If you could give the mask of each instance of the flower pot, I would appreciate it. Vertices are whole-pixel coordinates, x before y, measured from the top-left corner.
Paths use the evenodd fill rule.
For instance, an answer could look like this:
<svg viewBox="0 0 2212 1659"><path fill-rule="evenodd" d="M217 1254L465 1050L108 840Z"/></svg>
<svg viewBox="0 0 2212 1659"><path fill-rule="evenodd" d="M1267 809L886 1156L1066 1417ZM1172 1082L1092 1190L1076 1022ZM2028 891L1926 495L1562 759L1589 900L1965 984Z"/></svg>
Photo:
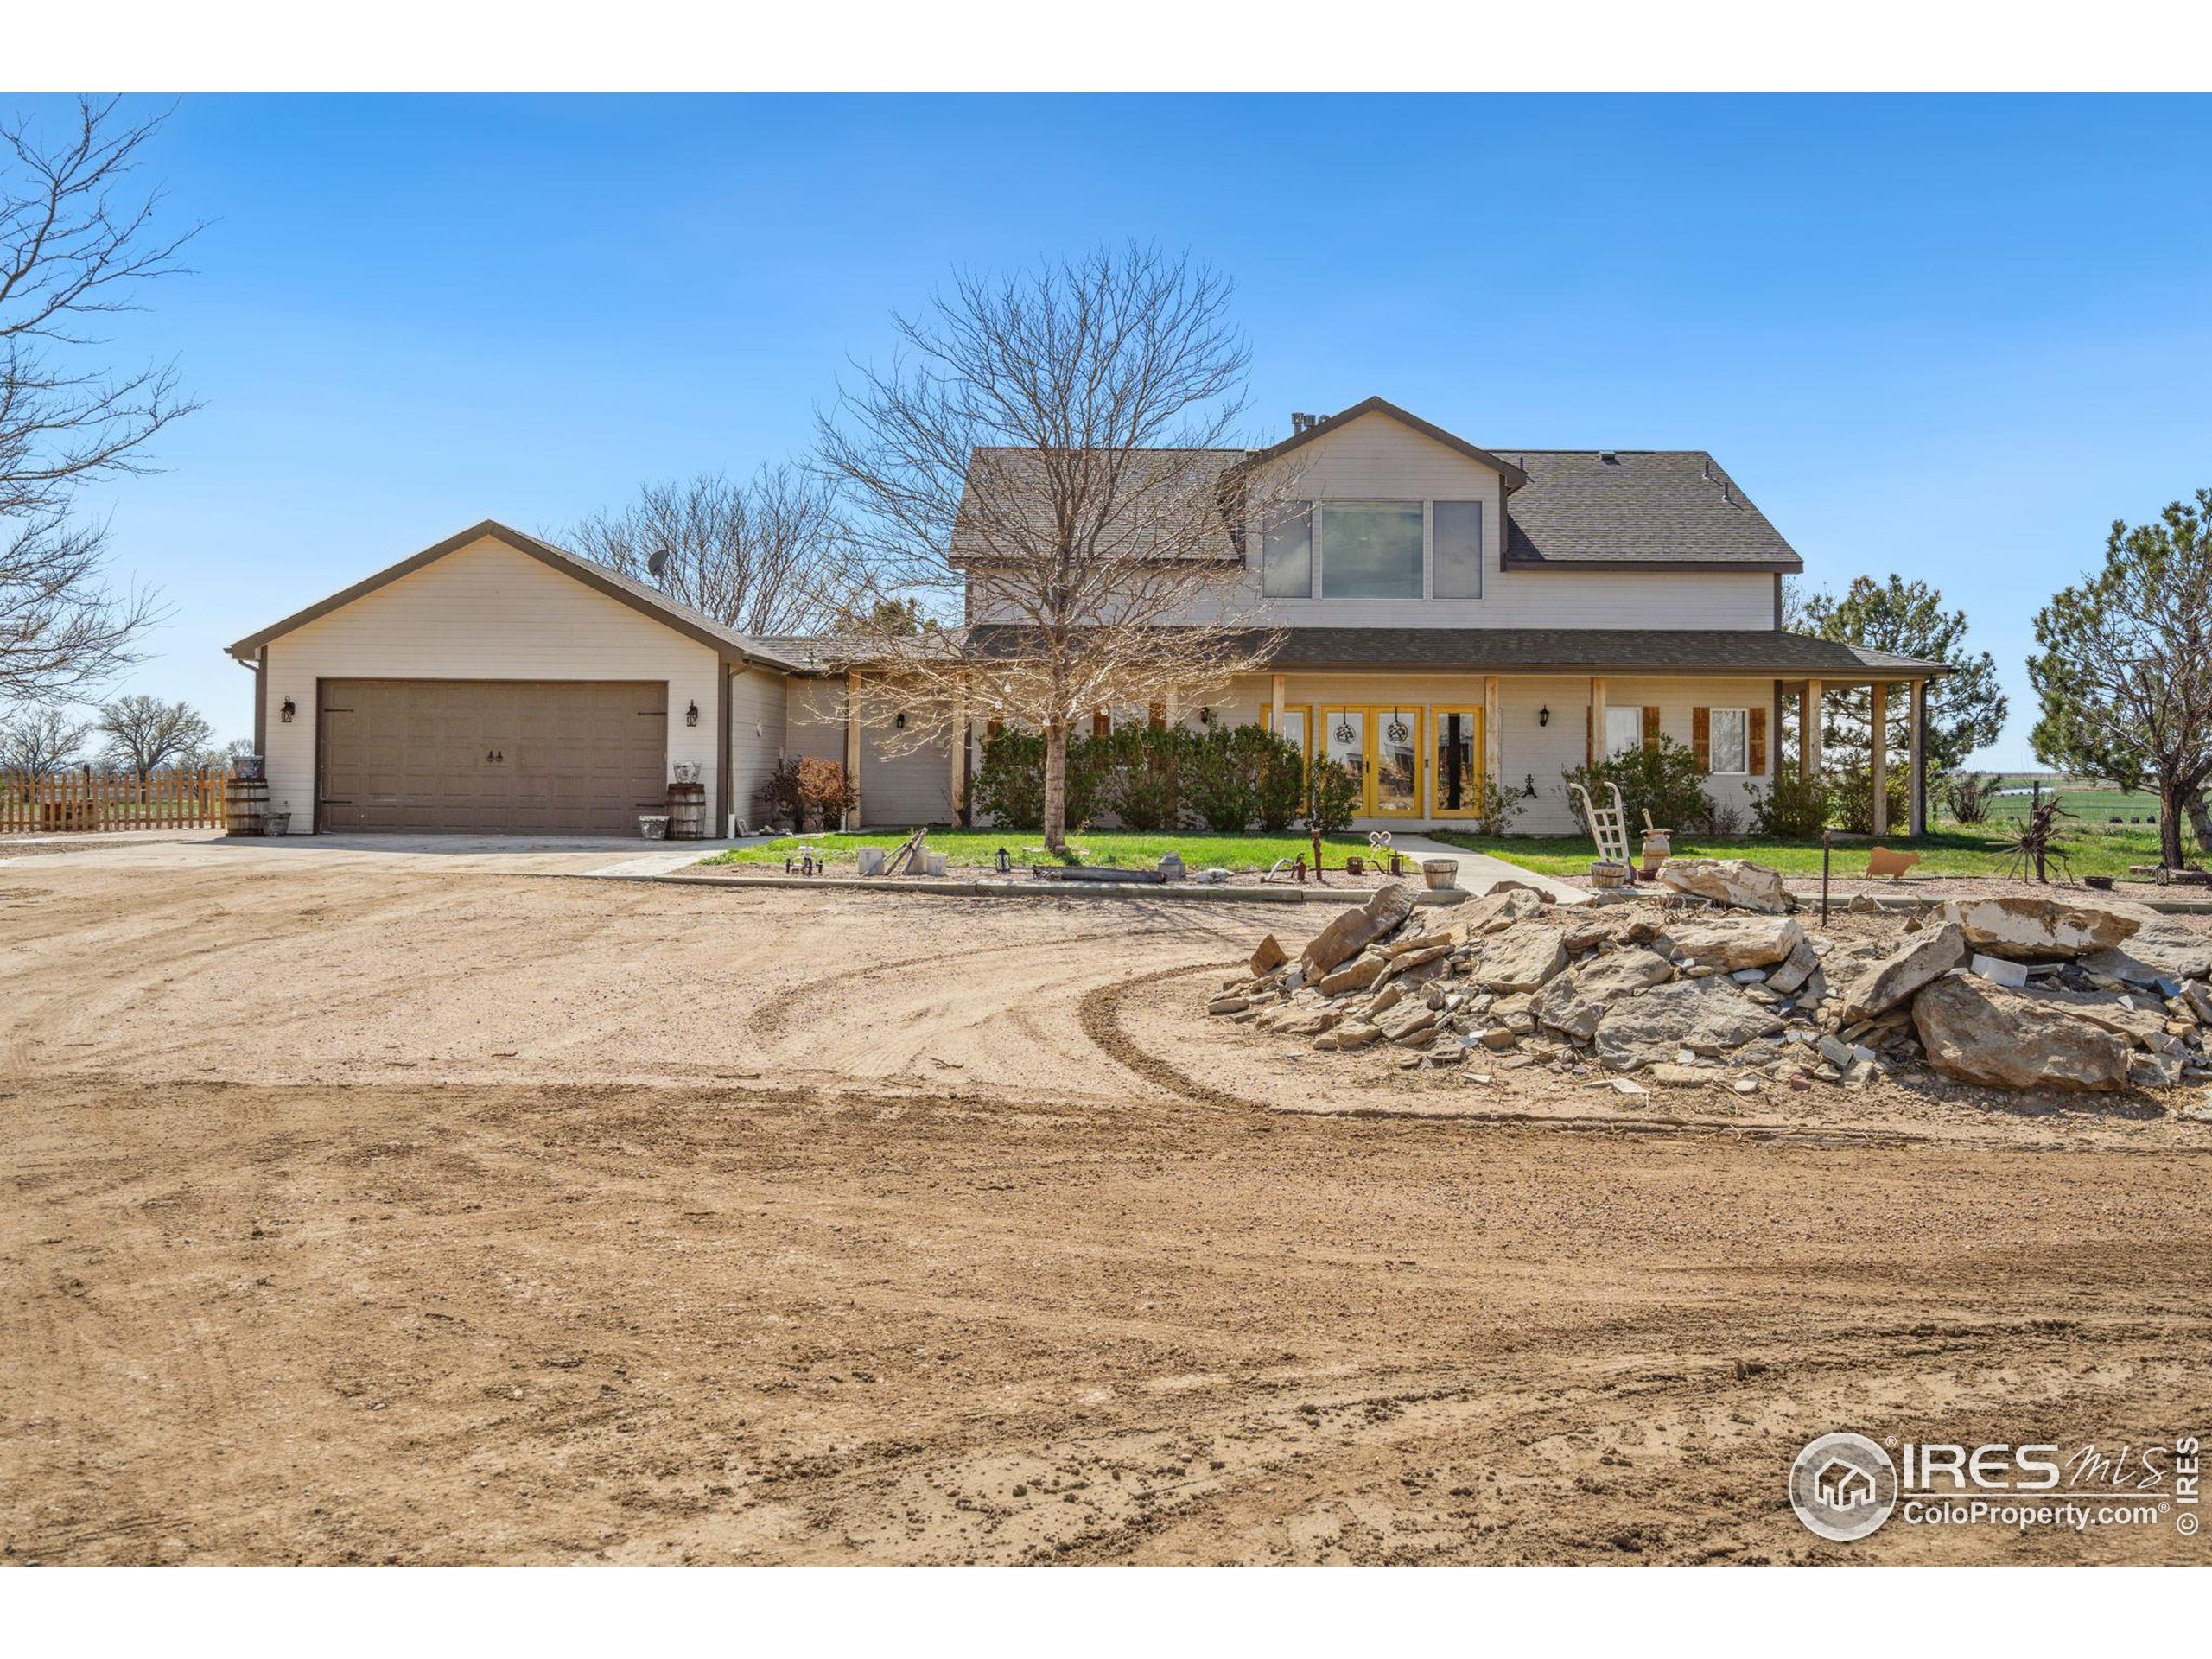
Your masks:
<svg viewBox="0 0 2212 1659"><path fill-rule="evenodd" d="M264 819L264 836L279 836L288 835L291 814L288 811L269 813Z"/></svg>
<svg viewBox="0 0 2212 1659"><path fill-rule="evenodd" d="M653 840L666 840L670 819L666 815L640 814L639 819L640 832L643 838Z"/></svg>

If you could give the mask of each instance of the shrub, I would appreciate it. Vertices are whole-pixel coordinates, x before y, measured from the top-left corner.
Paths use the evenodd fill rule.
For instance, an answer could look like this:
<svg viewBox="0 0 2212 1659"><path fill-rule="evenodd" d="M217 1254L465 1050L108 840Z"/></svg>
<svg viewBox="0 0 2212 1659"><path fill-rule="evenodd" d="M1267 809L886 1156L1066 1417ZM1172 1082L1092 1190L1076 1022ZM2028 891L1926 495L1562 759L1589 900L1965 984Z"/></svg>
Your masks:
<svg viewBox="0 0 2212 1659"><path fill-rule="evenodd" d="M1626 825L1631 836L1640 830L1645 812L1657 828L1688 830L1705 823L1710 809L1703 790L1705 772L1692 748L1662 734L1605 761L1563 772L1564 791L1577 822L1586 830L1580 799L1572 785L1582 784L1598 807L1610 806L1610 785L1618 786L1626 812Z"/></svg>
<svg viewBox="0 0 2212 1659"><path fill-rule="evenodd" d="M800 831L822 830L842 819L853 804L853 794L842 764L810 756L781 761L774 767L760 796L772 819L786 823Z"/></svg>
<svg viewBox="0 0 2212 1659"><path fill-rule="evenodd" d="M2001 775L1961 771L1946 775L1938 785L1938 793L1953 821L1962 825L1975 825L1986 823L2005 784Z"/></svg>
<svg viewBox="0 0 2212 1659"><path fill-rule="evenodd" d="M976 807L1001 826L1033 829L1041 826L1043 813L1043 769L1045 742L1041 734L1007 728L984 737L979 765L971 785L971 798Z"/></svg>
<svg viewBox="0 0 2212 1659"><path fill-rule="evenodd" d="M1120 728L1103 741L1111 746L1112 766L1104 779L1103 803L1126 829L1141 831L1180 829L1184 814L1184 766L1195 741L1180 727Z"/></svg>
<svg viewBox="0 0 2212 1659"><path fill-rule="evenodd" d="M1340 833L1348 829L1360 810L1363 799L1363 782L1358 773L1342 763L1317 756L1307 769L1305 818L1310 830L1323 836Z"/></svg>
<svg viewBox="0 0 2212 1659"><path fill-rule="evenodd" d="M1239 729L1257 733L1264 746L1259 748L1255 789L1255 810L1262 831L1276 834L1286 830L1300 817L1305 804L1305 760L1299 745L1255 727Z"/></svg>
<svg viewBox="0 0 2212 1659"><path fill-rule="evenodd" d="M1833 807L1833 792L1825 777L1815 774L1809 781L1802 777L1796 762L1779 763L1769 787L1753 798L1752 817L1760 835L1785 839L1808 839L1818 836L1827 822Z"/></svg>
<svg viewBox="0 0 2212 1659"><path fill-rule="evenodd" d="M1501 788L1496 778L1484 773L1465 787L1462 795L1465 806L1477 817L1485 835L1503 835L1509 833L1511 821L1525 805L1526 798L1519 789L1509 790Z"/></svg>
<svg viewBox="0 0 2212 1659"><path fill-rule="evenodd" d="M1205 829L1217 832L1241 833L1255 817L1257 808L1256 758L1249 743L1239 742L1239 734L1247 728L1230 728L1216 722L1192 736L1185 746L1183 779L1185 803Z"/></svg>
<svg viewBox="0 0 2212 1659"><path fill-rule="evenodd" d="M1043 734L1008 728L984 739L981 760L969 794L976 810L1003 827L1038 829L1043 820L1046 741ZM1065 772L1065 822L1072 830L1094 817L1114 756L1109 741L1070 734Z"/></svg>
<svg viewBox="0 0 2212 1659"><path fill-rule="evenodd" d="M1741 804L1733 799L1707 796L1701 817L1692 827L1704 835L1721 838L1731 838L1742 836L1746 815Z"/></svg>

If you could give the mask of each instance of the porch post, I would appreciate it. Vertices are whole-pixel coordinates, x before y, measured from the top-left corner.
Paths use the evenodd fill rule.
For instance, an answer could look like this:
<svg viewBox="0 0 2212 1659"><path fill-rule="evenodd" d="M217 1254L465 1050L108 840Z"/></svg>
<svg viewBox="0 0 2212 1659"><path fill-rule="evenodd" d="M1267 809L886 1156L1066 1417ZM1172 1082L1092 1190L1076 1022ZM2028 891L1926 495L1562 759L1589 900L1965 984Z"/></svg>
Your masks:
<svg viewBox="0 0 2212 1659"><path fill-rule="evenodd" d="M1926 681L1916 679L1909 683L1909 717L1910 736L1909 774L1910 834L1916 838L1928 834L1927 797L1925 770L1925 729L1927 715Z"/></svg>
<svg viewBox="0 0 2212 1659"><path fill-rule="evenodd" d="M1800 716L1801 778L1808 781L1818 778L1821 772L1822 727L1821 714L1821 681L1808 678L1801 695Z"/></svg>
<svg viewBox="0 0 2212 1659"><path fill-rule="evenodd" d="M1278 736L1281 735L1285 698L1286 676L1275 672L1271 677L1269 730Z"/></svg>
<svg viewBox="0 0 2212 1659"><path fill-rule="evenodd" d="M857 829L862 821L860 798L861 760L861 698L860 670L849 669L847 674L846 696L845 771L853 804L841 821L841 829Z"/></svg>
<svg viewBox="0 0 2212 1659"><path fill-rule="evenodd" d="M965 680L963 676L957 697L949 747L950 759L949 798L951 823L957 827L960 823L963 804L965 752L967 746L967 705Z"/></svg>
<svg viewBox="0 0 2212 1659"><path fill-rule="evenodd" d="M1601 676L1591 678L1586 747L1586 764L1595 766L1605 755L1605 737L1606 679Z"/></svg>
<svg viewBox="0 0 2212 1659"><path fill-rule="evenodd" d="M1484 683L1484 765L1486 776L1502 789L1502 744L1499 723L1500 682L1497 676L1487 676Z"/></svg>
<svg viewBox="0 0 2212 1659"><path fill-rule="evenodd" d="M1874 836L1884 836L1888 831L1886 726L1888 684L1877 680L1871 685L1871 743L1872 828Z"/></svg>

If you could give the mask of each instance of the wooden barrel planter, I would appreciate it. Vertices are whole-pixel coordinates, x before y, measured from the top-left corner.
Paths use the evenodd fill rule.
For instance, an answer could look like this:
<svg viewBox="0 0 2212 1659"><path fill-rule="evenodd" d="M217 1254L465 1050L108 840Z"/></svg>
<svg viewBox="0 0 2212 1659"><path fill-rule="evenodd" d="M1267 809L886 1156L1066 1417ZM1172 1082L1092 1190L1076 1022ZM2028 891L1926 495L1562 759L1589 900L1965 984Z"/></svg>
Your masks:
<svg viewBox="0 0 2212 1659"><path fill-rule="evenodd" d="M263 836L267 830L269 785L264 779L233 777L226 781L225 791L226 835L230 836Z"/></svg>
<svg viewBox="0 0 2212 1659"><path fill-rule="evenodd" d="M671 840L698 840L705 838L706 816L706 791L703 783L679 782L669 785L667 796L669 810L668 838Z"/></svg>

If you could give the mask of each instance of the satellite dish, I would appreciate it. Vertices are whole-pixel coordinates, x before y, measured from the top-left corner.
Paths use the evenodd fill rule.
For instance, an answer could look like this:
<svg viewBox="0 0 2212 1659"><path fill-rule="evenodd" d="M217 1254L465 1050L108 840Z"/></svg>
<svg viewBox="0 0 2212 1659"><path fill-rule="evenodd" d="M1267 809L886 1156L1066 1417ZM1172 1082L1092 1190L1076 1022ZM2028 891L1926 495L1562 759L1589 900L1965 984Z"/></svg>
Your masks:
<svg viewBox="0 0 2212 1659"><path fill-rule="evenodd" d="M657 549L649 556L647 563L649 573L656 581L664 575L669 560L669 550L664 545Z"/></svg>

